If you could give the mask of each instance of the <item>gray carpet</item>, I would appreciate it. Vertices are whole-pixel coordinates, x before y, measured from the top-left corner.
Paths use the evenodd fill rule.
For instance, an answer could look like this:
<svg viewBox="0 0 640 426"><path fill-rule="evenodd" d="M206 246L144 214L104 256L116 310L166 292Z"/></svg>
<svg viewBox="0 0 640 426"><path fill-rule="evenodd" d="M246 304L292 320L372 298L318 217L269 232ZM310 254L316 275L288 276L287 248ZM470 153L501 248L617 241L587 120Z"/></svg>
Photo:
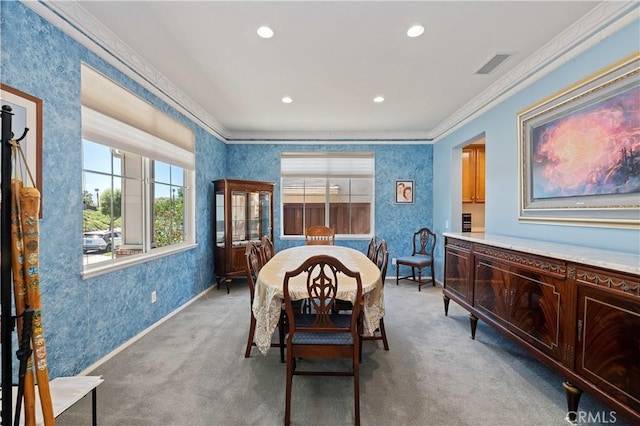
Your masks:
<svg viewBox="0 0 640 426"><path fill-rule="evenodd" d="M361 370L361 422L367 425L565 425L566 400L560 377L480 321L475 340L470 339L468 313L452 301L448 318L444 316L441 287L424 287L420 293L411 282L388 280L385 288L386 310L385 322L391 351L383 351L381 342L364 342ZM249 359L243 357L249 321L249 296L244 282L235 280L230 294L214 289L89 374L103 376L105 381L98 389L98 425L281 425L284 417L285 365L280 363L278 348L273 348L263 357L255 347ZM353 425L353 387L351 378L298 376L294 378L292 420L293 425ZM91 397L86 397L56 419L59 426L91 424ZM610 414L611 410L589 395L584 393L579 408L591 414L591 426L596 415ZM624 421L617 416L615 425L625 425Z"/></svg>

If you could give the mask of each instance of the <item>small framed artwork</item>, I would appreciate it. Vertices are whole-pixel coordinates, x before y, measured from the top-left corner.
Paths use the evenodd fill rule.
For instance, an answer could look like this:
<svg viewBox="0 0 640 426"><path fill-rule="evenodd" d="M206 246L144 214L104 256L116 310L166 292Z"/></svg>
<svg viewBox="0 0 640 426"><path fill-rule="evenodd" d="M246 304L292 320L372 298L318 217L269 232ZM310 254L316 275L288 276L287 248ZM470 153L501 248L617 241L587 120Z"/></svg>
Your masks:
<svg viewBox="0 0 640 426"><path fill-rule="evenodd" d="M24 138L20 143L26 162L26 166L30 173L28 173L23 163L18 161L19 167L12 174L23 180L25 186L35 186L42 193L42 100L4 84L0 84L0 104L10 106L12 115L12 130L14 139L21 138L24 134L25 128L29 129ZM41 197L40 217L42 217L42 195Z"/></svg>
<svg viewBox="0 0 640 426"><path fill-rule="evenodd" d="M414 204L414 180L396 180L396 195L395 204Z"/></svg>

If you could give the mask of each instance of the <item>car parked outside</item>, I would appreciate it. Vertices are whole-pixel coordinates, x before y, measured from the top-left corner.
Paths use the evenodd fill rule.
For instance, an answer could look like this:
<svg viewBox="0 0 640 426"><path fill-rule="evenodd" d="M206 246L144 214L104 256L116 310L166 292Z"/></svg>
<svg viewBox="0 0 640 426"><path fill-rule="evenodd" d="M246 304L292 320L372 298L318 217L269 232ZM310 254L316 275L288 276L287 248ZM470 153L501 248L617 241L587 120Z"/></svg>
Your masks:
<svg viewBox="0 0 640 426"><path fill-rule="evenodd" d="M121 232L117 230L112 231L97 231L87 232L83 234L83 252L86 253L93 251L98 251L109 252L119 247L122 243L122 239Z"/></svg>

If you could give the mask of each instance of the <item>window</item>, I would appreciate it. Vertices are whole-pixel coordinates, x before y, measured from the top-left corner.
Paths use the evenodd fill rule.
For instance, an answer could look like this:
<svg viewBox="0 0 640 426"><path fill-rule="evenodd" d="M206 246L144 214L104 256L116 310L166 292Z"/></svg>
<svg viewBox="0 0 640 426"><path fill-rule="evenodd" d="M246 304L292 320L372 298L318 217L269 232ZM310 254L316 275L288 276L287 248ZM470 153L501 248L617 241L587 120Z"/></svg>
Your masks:
<svg viewBox="0 0 640 426"><path fill-rule="evenodd" d="M283 236L302 236L306 226L323 225L333 228L337 235L368 236L373 235L374 179L374 153L283 153L281 157L281 170L282 232Z"/></svg>
<svg viewBox="0 0 640 426"><path fill-rule="evenodd" d="M183 248L195 242L195 201L193 195L194 177L193 132L184 126L91 69L82 65L83 194L83 234L84 272L85 276Z"/></svg>

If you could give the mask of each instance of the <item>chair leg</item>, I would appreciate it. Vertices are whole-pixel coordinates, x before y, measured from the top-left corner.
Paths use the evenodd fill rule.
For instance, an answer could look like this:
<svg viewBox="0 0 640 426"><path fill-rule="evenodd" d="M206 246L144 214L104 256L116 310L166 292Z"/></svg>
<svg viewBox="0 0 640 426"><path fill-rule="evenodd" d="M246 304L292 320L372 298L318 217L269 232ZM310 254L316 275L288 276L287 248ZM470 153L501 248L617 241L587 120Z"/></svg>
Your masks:
<svg viewBox="0 0 640 426"><path fill-rule="evenodd" d="M430 268L431 270L432 286L436 286L435 276L434 269L433 263Z"/></svg>
<svg viewBox="0 0 640 426"><path fill-rule="evenodd" d="M252 313L251 315L250 328L245 353L245 358L251 357L250 356L250 354L253 343L255 330L256 326L256 321Z"/></svg>
<svg viewBox="0 0 640 426"><path fill-rule="evenodd" d="M396 285L398 285L399 279L399 273L400 265L396 264Z"/></svg>
<svg viewBox="0 0 640 426"><path fill-rule="evenodd" d="M421 272L422 272L420 267L418 270L418 279L419 291L421 291L421 287L423 283L422 284Z"/></svg>
<svg viewBox="0 0 640 426"><path fill-rule="evenodd" d="M360 409L359 386L359 360L354 357L353 369L354 381L354 398L355 420L355 425L360 426Z"/></svg>
<svg viewBox="0 0 640 426"><path fill-rule="evenodd" d="M289 351L287 355L286 376L286 385L285 408L285 426L289 426L291 422L291 402L292 388L293 366L294 361Z"/></svg>
<svg viewBox="0 0 640 426"><path fill-rule="evenodd" d="M380 332L382 337L384 349L388 352L389 348L386 333L384 325L384 319L382 318L380 319L379 328Z"/></svg>
<svg viewBox="0 0 640 426"><path fill-rule="evenodd" d="M279 329L279 344L281 363L285 363L285 342L286 316L285 312L281 312L279 323L278 325Z"/></svg>

